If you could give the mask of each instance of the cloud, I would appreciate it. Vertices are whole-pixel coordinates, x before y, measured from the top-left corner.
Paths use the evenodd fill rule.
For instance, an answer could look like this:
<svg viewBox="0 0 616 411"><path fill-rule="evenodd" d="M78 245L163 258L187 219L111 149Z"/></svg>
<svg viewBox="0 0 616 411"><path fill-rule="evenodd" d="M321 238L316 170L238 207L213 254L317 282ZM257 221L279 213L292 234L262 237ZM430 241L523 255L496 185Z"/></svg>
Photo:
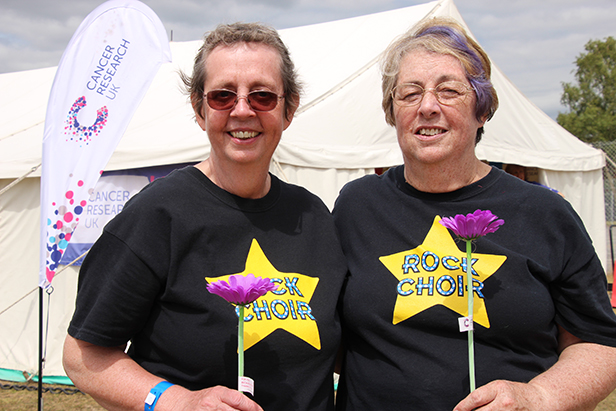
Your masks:
<svg viewBox="0 0 616 411"><path fill-rule="evenodd" d="M565 108L560 106L561 81L573 81L574 61L589 40L616 36L613 19L616 14L616 3L612 0L529 0L503 1L481 0L457 0L456 5L471 30L496 64L532 101L553 117ZM200 39L206 31L213 29L218 23L240 21L262 21L280 29L346 18L425 3L421 0L230 0L223 2L215 0L142 0L156 12L174 41L184 41ZM103 1L101 0L1 0L0 5L0 73L31 69L57 65L64 49L82 20Z"/></svg>
<svg viewBox="0 0 616 411"><path fill-rule="evenodd" d="M41 2L29 0L22 1L5 0L0 6L0 72L6 72L51 66L57 65L61 55L72 35L88 12L98 5L97 1L88 0L77 2ZM66 7L70 3L75 3L75 7Z"/></svg>
<svg viewBox="0 0 616 411"><path fill-rule="evenodd" d="M462 2L464 7L458 6L465 20L491 58L524 93L529 98L554 119L559 111L565 111L564 107L560 105L561 83L573 81L573 74L575 58L584 51L584 46L590 39L599 39L616 35L612 17L616 15L616 2L603 0L589 1L565 0L561 1L547 0L540 1L486 2L482 0L471 0Z"/></svg>

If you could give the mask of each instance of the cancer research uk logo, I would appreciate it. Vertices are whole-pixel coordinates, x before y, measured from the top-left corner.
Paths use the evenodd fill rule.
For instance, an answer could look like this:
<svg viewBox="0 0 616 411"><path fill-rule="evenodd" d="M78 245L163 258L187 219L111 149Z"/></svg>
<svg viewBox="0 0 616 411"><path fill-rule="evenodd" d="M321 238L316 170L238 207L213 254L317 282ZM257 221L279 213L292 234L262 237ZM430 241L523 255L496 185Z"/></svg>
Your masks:
<svg viewBox="0 0 616 411"><path fill-rule="evenodd" d="M123 38L117 48L107 44L96 62L96 66L87 80L86 88L96 94L110 100L115 100L120 91L120 87L114 81L117 74L128 51L130 41ZM80 96L74 102L69 111L65 121L64 134L68 136L66 141L72 141L81 144L87 145L92 141L93 137L98 136L107 123L109 111L106 105L98 109L95 121L91 125L87 126L80 124L77 118L79 112L87 105L86 96Z"/></svg>
<svg viewBox="0 0 616 411"><path fill-rule="evenodd" d="M85 96L80 96L75 102L70 109L65 122L65 135L68 135L67 141L73 141L88 145L93 136L98 136L102 129L107 124L108 110L105 105L97 110L97 116L95 122L89 126L84 126L79 123L77 116L80 110L87 105Z"/></svg>

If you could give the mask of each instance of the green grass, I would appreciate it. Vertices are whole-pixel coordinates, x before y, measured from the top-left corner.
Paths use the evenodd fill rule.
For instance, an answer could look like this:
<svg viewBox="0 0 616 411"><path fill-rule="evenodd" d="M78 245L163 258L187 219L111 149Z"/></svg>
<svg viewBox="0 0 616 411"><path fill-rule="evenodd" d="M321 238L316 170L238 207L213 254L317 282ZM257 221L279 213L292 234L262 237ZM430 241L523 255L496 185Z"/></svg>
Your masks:
<svg viewBox="0 0 616 411"><path fill-rule="evenodd" d="M5 411L30 411L38 409L38 398L37 383L14 383L2 381L2 385L13 385L28 388L19 390L13 389L0 389L0 410ZM95 411L104 410L89 396L79 392L70 395L49 391L42 394L44 411L69 411L73 410L86 411ZM68 389L75 389L72 387L57 385L51 385L43 384L44 388L53 389L57 388Z"/></svg>
<svg viewBox="0 0 616 411"><path fill-rule="evenodd" d="M603 401L595 408L595 411L612 411L616 410L616 391L615 391Z"/></svg>
<svg viewBox="0 0 616 411"><path fill-rule="evenodd" d="M89 396L79 392L71 395L60 393L43 392L43 407L44 411L71 411L75 410L84 411L100 411L104 410ZM37 409L37 400L38 394L36 388L36 383L31 383L27 386L32 387L33 391L24 390L4 389L0 390L0 410L5 411L31 411ZM616 390L602 402L598 406L594 411L616 411ZM68 388L65 386L45 385L43 387L50 388ZM21 383L15 385L22 385Z"/></svg>

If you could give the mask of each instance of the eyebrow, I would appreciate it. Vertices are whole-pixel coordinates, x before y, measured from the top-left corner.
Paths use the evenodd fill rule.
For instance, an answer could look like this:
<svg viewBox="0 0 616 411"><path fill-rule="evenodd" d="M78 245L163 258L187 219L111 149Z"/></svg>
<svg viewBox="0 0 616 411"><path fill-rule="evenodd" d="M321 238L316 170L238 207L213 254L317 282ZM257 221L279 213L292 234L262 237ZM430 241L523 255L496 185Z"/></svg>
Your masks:
<svg viewBox="0 0 616 411"><path fill-rule="evenodd" d="M456 76L447 74L444 74L439 77L438 77L436 81L436 85L440 84L444 82L451 81L465 82L467 79L465 75L462 79L461 79ZM401 84L417 84L423 87L425 86L425 83L420 81L406 81L398 83Z"/></svg>
<svg viewBox="0 0 616 411"><path fill-rule="evenodd" d="M259 81L254 81L256 82L248 84L249 92L263 90L275 92L276 87L272 84L268 84L267 82ZM237 92L238 86L237 82L231 81L223 82L214 87L214 89L223 89Z"/></svg>

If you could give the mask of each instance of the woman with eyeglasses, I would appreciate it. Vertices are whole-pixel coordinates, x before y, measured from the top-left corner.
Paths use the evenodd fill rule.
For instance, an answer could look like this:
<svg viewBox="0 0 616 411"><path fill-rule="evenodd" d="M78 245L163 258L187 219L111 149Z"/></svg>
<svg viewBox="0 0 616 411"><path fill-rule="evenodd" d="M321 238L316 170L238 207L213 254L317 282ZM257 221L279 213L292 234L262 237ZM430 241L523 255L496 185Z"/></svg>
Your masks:
<svg viewBox="0 0 616 411"><path fill-rule="evenodd" d="M284 183L268 172L270 160L299 103L300 87L288 50L273 29L260 24L221 25L209 33L195 59L192 76L183 76L198 125L206 132L212 147L209 157L195 166L182 169L154 182L129 201L121 213L107 226L82 265L75 313L70 324L64 350L64 368L77 387L93 396L103 406L116 410L281 410L334 410L333 370L341 332L336 306L347 269L330 212L318 198L302 188ZM248 274L269 278L279 286L244 309L244 375L254 380L254 396L238 392L238 310L219 296L207 292L207 281Z"/></svg>
<svg viewBox="0 0 616 411"><path fill-rule="evenodd" d="M381 176L370 175L345 185L334 207L334 217L350 269L342 297L343 343L345 350L337 399L337 410L489 411L518 410L544 411L591 410L616 387L616 319L608 298L605 274L582 223L570 205L559 195L517 179L480 161L474 153L486 123L497 109L498 99L490 80L490 63L484 51L454 21L432 18L394 42L385 53L382 69L383 106L387 122L395 127L404 162ZM444 217L474 213L477 209L490 211L505 222L497 231L473 241L472 260L468 262L464 243L438 222ZM477 389L471 392L467 333L458 320L468 317L466 272L469 267L473 276L474 368Z"/></svg>

